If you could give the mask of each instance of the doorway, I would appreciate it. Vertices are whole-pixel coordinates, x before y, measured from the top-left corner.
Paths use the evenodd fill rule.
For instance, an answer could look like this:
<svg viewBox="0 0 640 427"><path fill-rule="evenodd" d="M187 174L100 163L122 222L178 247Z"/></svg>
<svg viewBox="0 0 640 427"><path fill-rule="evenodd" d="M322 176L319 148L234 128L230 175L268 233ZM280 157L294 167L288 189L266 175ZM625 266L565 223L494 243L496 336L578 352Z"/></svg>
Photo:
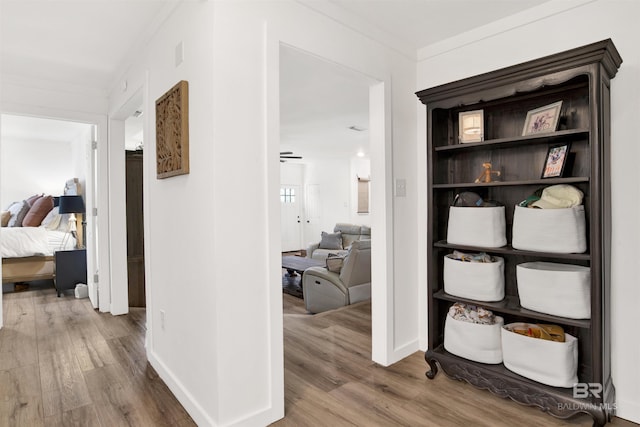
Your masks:
<svg viewBox="0 0 640 427"><path fill-rule="evenodd" d="M299 185L297 201L302 209L300 214L289 213L294 207L284 201L281 193L283 251L290 251L290 239L297 233L301 233L302 246L314 242L319 242L321 231L332 232L336 223L348 223L371 226L371 217L368 212L357 212L357 176L370 176L369 143L369 93L371 79L357 72L304 51L285 45L280 45L280 152L294 153L298 159L288 159L280 165L281 192L291 184Z"/></svg>
<svg viewBox="0 0 640 427"><path fill-rule="evenodd" d="M144 238L143 183L144 147L143 124L142 118L144 113L141 105L132 115L125 120L125 149L126 217L127 239L127 267L128 289L128 301L129 307L146 307L145 275Z"/></svg>
<svg viewBox="0 0 640 427"><path fill-rule="evenodd" d="M54 206L38 226L31 221L28 225L48 232L46 237L51 254L60 251L66 241L65 250L82 253L79 269L86 268L88 275L81 281L89 286L89 296L94 307L98 307L98 297L97 286L93 279L97 266L97 243L96 217L92 215L96 195L94 153L93 143L96 137L96 125L67 119L49 118L18 114L3 113L0 120L2 146L1 155L2 186L0 190L0 203L4 206L14 200L23 200L32 195L51 196L55 199L64 194L72 194L81 195L83 203L75 208L79 220L74 222L56 223L57 217L63 217ZM25 280L20 289L29 289L31 285L50 286L54 283L41 283ZM46 256L43 260L45 266L38 274L48 275ZM56 239L61 234L65 236L59 245ZM25 279L32 277L36 272L25 275ZM3 291L9 291L8 286L3 285ZM70 183L74 186L68 191ZM25 224L13 224L19 226Z"/></svg>

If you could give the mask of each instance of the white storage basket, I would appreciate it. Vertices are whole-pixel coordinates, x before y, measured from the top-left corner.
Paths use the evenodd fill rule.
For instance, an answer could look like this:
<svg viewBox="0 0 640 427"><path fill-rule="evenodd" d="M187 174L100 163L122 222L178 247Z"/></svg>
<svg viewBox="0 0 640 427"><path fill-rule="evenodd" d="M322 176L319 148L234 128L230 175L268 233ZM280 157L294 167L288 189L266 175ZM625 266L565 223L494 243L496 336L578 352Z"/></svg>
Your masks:
<svg viewBox="0 0 640 427"><path fill-rule="evenodd" d="M501 301L504 297L504 259L500 257L494 257L495 261L490 263L470 262L466 262L454 259L450 255L444 256L444 269L443 274L444 288L445 292L451 295L459 297L488 302L493 301Z"/></svg>
<svg viewBox="0 0 640 427"><path fill-rule="evenodd" d="M495 323L491 325L479 324L456 320L448 314L445 321L444 342L444 347L448 352L467 359L483 363L492 364L498 364L502 362L501 338L501 331L504 324L503 318L499 316L495 316Z"/></svg>
<svg viewBox="0 0 640 427"><path fill-rule="evenodd" d="M590 308L591 304L590 291L590 268L577 265L543 262L530 262L517 265L516 270L518 291L521 306L528 309L544 313L575 319L590 319Z"/></svg>
<svg viewBox="0 0 640 427"><path fill-rule="evenodd" d="M580 205L572 208L556 209L539 209L516 206L514 211L512 245L514 249L559 253L583 253L587 250L585 215L584 206Z"/></svg>
<svg viewBox="0 0 640 427"><path fill-rule="evenodd" d="M508 330L504 327L502 331L502 349L504 366L511 371L530 379L550 386L570 388L578 381L577 373L578 361L578 340L574 337L565 333L565 342L558 342L525 336ZM511 325L527 325L520 323L515 323Z"/></svg>
<svg viewBox="0 0 640 427"><path fill-rule="evenodd" d="M449 210L449 217L447 235L447 243L493 248L501 247L506 245L506 235L505 206L491 207L456 207L452 206Z"/></svg>

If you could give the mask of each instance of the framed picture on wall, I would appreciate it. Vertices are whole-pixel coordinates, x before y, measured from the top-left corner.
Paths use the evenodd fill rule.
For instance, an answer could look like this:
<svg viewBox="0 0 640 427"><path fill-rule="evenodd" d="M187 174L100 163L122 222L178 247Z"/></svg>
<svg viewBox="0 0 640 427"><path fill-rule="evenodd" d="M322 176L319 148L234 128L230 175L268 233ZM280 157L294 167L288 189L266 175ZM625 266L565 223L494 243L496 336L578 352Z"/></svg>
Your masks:
<svg viewBox="0 0 640 427"><path fill-rule="evenodd" d="M162 179L189 173L189 123L188 119L189 111L188 82L183 80L176 84L156 101L156 160L157 178Z"/></svg>

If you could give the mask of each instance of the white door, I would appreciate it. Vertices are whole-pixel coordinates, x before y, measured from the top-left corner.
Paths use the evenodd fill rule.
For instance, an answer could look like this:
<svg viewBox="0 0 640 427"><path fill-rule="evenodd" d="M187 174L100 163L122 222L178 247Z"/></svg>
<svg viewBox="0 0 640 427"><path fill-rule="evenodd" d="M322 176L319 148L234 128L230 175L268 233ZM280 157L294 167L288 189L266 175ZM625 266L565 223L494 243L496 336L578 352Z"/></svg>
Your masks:
<svg viewBox="0 0 640 427"><path fill-rule="evenodd" d="M85 159L86 170L85 171L85 197L86 211L85 215L86 229L85 240L87 259L87 283L89 287L89 297L93 307L99 308L98 293L98 284L96 279L98 276L98 248L97 217L93 214L96 212L97 186L97 127L93 124L90 137L86 142Z"/></svg>
<svg viewBox="0 0 640 427"><path fill-rule="evenodd" d="M301 232L303 221L302 215L300 185L296 185L282 184L280 190L281 212L281 228L282 252L294 251L302 249L301 236Z"/></svg>
<svg viewBox="0 0 640 427"><path fill-rule="evenodd" d="M307 243L316 242L320 241L321 228L320 225L321 216L320 201L320 184L308 184L305 189L305 209L304 238Z"/></svg>

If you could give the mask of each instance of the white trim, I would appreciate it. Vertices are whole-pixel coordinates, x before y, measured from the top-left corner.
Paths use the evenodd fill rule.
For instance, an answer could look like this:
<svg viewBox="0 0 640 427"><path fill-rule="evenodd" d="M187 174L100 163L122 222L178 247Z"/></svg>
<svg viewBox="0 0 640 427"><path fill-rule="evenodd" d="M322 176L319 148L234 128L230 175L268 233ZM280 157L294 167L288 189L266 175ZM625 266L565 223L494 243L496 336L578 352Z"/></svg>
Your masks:
<svg viewBox="0 0 640 427"><path fill-rule="evenodd" d="M640 422L640 403L626 400L617 399L616 403L617 407L616 417L620 418L637 423Z"/></svg>
<svg viewBox="0 0 640 427"><path fill-rule="evenodd" d="M128 313L128 296L127 253L126 207L125 156L124 139L125 141L124 120L111 117L109 121L109 141L107 152L109 168L108 178L109 182L108 193L109 206L108 210L109 228L109 238L110 246L109 251L110 261L110 312L115 315Z"/></svg>
<svg viewBox="0 0 640 427"><path fill-rule="evenodd" d="M161 360L152 349L147 348L147 358L149 362L177 399L183 406L190 416L198 426L214 426L218 425L212 419L208 417L206 412L173 373Z"/></svg>
<svg viewBox="0 0 640 427"><path fill-rule="evenodd" d="M138 87L126 101L116 107L111 111L109 123L110 136L108 153L109 161L109 212L110 230L109 237L110 247L111 299L111 311L113 315L125 314L129 312L128 288L127 242L126 215L126 176L125 153L125 122L143 103L144 87Z"/></svg>
<svg viewBox="0 0 640 427"><path fill-rule="evenodd" d="M12 114L36 117L40 117L84 123L97 126L98 148L108 146L107 116L102 114L89 113L77 111L58 109L44 106L3 102L0 108L1 114ZM105 176L108 168L98 160L98 194L93 196L98 198L97 207L106 207L105 198L107 193ZM108 236L108 218L104 215L97 217L98 236ZM98 290L101 297L104 290L109 288L109 274L100 274ZM108 254L108 247L109 243L107 238L98 239L98 254ZM106 271L109 260L108 256L99 256L99 271ZM109 299L105 298L104 305L100 296L100 311L109 311ZM96 248L87 245L87 258L94 257ZM90 198L93 189L85 188L85 196ZM2 305L2 296L0 292L0 305ZM2 318L0 318L0 328L2 324ZM87 221L94 220L87 217ZM3 311L0 307L0 315Z"/></svg>
<svg viewBox="0 0 640 427"><path fill-rule="evenodd" d="M537 6L492 22L482 26L421 48L417 52L417 58L418 62L424 60L446 53L464 46L478 43L486 39L512 30L546 18L575 8L580 7L598 0L552 0L543 3Z"/></svg>
<svg viewBox="0 0 640 427"><path fill-rule="evenodd" d="M369 114L371 173L371 222L374 235L372 242L372 290L372 360L384 366L390 365L394 359L394 333L395 315L394 311L393 228L392 154L391 133L392 125L390 99L391 101L390 80L388 76L385 80L370 87L370 109Z"/></svg>
<svg viewBox="0 0 640 427"><path fill-rule="evenodd" d="M342 26L387 48L394 51L412 61L416 61L416 52L415 45L409 41L403 39L395 34L390 33L373 24L359 15L331 2L312 0L294 0L299 4L304 6L327 19L338 23Z"/></svg>
<svg viewBox="0 0 640 427"><path fill-rule="evenodd" d="M264 190L267 213L265 221L265 226L267 231L266 250L268 257L268 318L271 325L270 332L268 353L270 370L269 375L269 423L284 417L284 355L282 297L281 236L281 218L279 193L280 181L280 165L279 158L280 136L280 41L271 28L265 21L263 29L264 78L263 87L265 92L263 96L265 104L262 108L265 112L263 133L266 137L263 146L266 161Z"/></svg>
<svg viewBox="0 0 640 427"><path fill-rule="evenodd" d="M416 98L417 128L417 170L417 204L418 212L423 214L418 215L417 234L418 238L417 255L417 260L427 260L427 245L428 221L427 214L428 210L427 205L427 159L426 132L427 128L426 111L425 106ZM427 262L419 262L417 274L418 286L419 348L424 351L427 349L428 323L428 275Z"/></svg>

